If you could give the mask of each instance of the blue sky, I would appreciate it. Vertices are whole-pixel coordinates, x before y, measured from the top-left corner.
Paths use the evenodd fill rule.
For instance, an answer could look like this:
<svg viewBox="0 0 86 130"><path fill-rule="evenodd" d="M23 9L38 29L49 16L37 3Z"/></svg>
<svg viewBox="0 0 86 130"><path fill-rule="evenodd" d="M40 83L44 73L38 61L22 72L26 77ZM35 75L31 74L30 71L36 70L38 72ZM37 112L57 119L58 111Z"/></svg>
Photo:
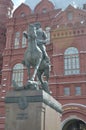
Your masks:
<svg viewBox="0 0 86 130"><path fill-rule="evenodd" d="M25 2L25 0L12 0L14 4L14 8L18 7L21 3Z"/></svg>
<svg viewBox="0 0 86 130"><path fill-rule="evenodd" d="M77 7L82 7L84 3L85 5L86 1L86 0L49 0L52 1L56 6L56 8L65 8L70 4L71 4L76 7L79 6ZM26 5L28 3L33 10L34 8L36 5L36 4L40 2L42 0L12 0L14 4L14 8L18 7L22 2L26 2ZM61 3L61 1L62 1L62 2Z"/></svg>

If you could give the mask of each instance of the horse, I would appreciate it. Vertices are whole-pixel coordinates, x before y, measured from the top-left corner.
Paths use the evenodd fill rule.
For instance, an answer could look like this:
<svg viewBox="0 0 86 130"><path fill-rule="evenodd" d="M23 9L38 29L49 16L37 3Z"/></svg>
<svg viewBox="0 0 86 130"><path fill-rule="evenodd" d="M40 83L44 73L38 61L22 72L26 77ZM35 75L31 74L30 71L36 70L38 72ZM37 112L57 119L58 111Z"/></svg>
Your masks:
<svg viewBox="0 0 86 130"><path fill-rule="evenodd" d="M24 33L24 35L28 40L28 46L25 52L24 57L23 64L27 67L29 79L29 81L34 81L36 77L37 76L41 84L42 89L49 93L48 83L49 75L49 70L50 66L49 62L46 61L43 56L42 50L38 47L36 38L37 34L36 36L36 30L34 26L34 24L30 24L28 30L28 32L26 33ZM32 75L32 77L30 72L31 66L34 70L34 71ZM43 80L43 74L46 78L46 81Z"/></svg>

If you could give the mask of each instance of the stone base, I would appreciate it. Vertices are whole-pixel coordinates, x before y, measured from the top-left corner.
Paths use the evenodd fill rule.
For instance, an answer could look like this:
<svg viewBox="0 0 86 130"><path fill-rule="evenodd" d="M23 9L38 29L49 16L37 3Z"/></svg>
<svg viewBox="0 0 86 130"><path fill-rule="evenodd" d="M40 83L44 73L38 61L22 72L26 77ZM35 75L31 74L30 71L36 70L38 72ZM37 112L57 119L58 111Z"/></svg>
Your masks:
<svg viewBox="0 0 86 130"><path fill-rule="evenodd" d="M61 108L61 104L58 102L51 96L45 92L40 90L38 92L37 90L31 91L30 90L26 91L22 90L24 91L12 91L8 92L5 99L6 107L6 119L5 130L61 130L61 114L62 110Z"/></svg>

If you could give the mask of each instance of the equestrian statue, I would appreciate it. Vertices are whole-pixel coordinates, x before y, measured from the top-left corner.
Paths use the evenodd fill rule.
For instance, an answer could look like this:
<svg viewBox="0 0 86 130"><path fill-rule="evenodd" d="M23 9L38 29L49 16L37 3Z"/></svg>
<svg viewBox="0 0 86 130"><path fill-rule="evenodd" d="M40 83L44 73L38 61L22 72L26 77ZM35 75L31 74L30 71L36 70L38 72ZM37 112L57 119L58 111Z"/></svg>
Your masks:
<svg viewBox="0 0 86 130"><path fill-rule="evenodd" d="M28 73L28 78L29 78L27 82L24 86L25 89L42 89L48 93L50 93L50 91L48 85L49 76L50 66L50 59L46 51L46 49L45 45L47 42L47 36L45 32L41 27L41 26L40 22L35 22L37 23L31 24L29 25L26 33L25 31L24 34L23 34L27 40L28 42L28 46L25 52L24 56L24 60L22 61L23 65L27 67ZM33 68L33 75L31 72L31 68ZM37 78L39 81L39 82L36 80Z"/></svg>

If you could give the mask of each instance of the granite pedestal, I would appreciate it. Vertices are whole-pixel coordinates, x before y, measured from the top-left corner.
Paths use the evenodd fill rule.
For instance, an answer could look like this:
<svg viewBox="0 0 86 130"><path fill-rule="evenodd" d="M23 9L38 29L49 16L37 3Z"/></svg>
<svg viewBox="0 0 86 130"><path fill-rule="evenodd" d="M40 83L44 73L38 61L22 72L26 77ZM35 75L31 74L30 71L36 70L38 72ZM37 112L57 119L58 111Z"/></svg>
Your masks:
<svg viewBox="0 0 86 130"><path fill-rule="evenodd" d="M61 122L62 108L60 103L58 102L51 96L45 92L41 90L35 91L27 90L23 90L21 91L11 91L7 92L5 100L6 106L6 117L5 130L61 130Z"/></svg>

